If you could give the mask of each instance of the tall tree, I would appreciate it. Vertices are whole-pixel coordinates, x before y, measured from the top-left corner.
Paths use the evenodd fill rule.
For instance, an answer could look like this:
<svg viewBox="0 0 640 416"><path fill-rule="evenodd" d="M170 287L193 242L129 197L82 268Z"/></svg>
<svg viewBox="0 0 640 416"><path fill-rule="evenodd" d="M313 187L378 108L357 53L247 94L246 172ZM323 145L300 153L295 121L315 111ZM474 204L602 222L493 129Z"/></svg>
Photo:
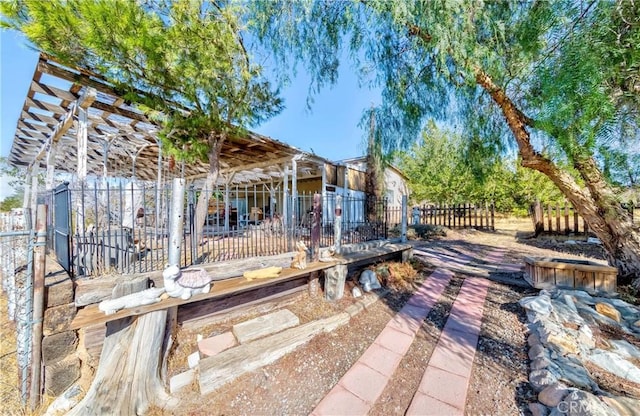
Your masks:
<svg viewBox="0 0 640 416"><path fill-rule="evenodd" d="M640 103L640 9L630 1L516 1L482 2L375 0L347 2L319 1L295 2L253 1L255 33L278 55L282 63L300 62L312 73L315 87L335 81L342 49L347 48L360 68L372 75L372 83L382 88L382 116L376 117L387 149L405 147L414 141L426 119L432 117L454 121L469 133L467 137L481 137L499 152L505 145L517 147L522 165L546 174L576 208L602 242L611 263L616 266L622 280L636 277L635 284L640 289L640 232L620 203L615 190L603 175L599 147L604 141L620 143L638 139L619 126L623 119L637 126Z"/></svg>
<svg viewBox="0 0 640 416"><path fill-rule="evenodd" d="M209 163L209 171L196 208L196 226L200 235L207 211L208 200L217 181L220 165L219 155L223 144L228 138L245 133L245 128L252 126L277 113L283 108L276 92L261 74L261 67L252 63L244 44L242 17L245 11L240 3L232 1L176 0L140 1L118 0L70 0L60 1L14 0L1 3L2 25L23 32L35 48L52 56L64 64L90 71L102 77L115 86L116 92L157 120L162 127L161 136L169 152L186 161L200 160Z"/></svg>

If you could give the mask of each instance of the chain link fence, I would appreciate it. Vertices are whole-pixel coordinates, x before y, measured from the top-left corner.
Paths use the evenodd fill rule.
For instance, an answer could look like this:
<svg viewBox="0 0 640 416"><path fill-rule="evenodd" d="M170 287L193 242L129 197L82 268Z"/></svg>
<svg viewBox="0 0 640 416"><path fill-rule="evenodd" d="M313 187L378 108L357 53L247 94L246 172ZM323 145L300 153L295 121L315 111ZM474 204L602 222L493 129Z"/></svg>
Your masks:
<svg viewBox="0 0 640 416"><path fill-rule="evenodd" d="M15 212L3 213L0 223L0 278L6 302L6 311L2 311L2 349L0 360L3 376L0 382L0 399L4 406L12 407L17 405L24 406L28 398L31 357L31 345L33 301L33 244L35 240L35 234L31 226L30 215L26 212Z"/></svg>

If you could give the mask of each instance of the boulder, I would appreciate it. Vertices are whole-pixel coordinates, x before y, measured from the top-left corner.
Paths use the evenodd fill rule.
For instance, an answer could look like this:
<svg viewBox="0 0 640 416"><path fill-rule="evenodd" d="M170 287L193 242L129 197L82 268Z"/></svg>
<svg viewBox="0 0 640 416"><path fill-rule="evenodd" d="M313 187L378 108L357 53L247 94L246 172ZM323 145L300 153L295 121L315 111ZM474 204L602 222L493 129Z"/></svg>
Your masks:
<svg viewBox="0 0 640 416"><path fill-rule="evenodd" d="M544 405L550 407L554 407L558 405L566 395L568 395L570 391L568 387L564 384L559 382L550 385L543 389L538 395L538 401Z"/></svg>
<svg viewBox="0 0 640 416"><path fill-rule="evenodd" d="M42 357L45 365L50 365L63 359L75 351L78 343L78 338L75 331L66 331L63 332L44 337L42 341Z"/></svg>
<svg viewBox="0 0 640 416"><path fill-rule="evenodd" d="M596 311L600 314L612 319L618 323L622 322L621 321L621 315L619 311L613 306L607 303L600 302L595 305Z"/></svg>
<svg viewBox="0 0 640 416"><path fill-rule="evenodd" d="M558 378L549 371L545 369L540 370L535 370L530 373L529 377L529 381L531 385L535 391L539 392L548 386L558 382Z"/></svg>

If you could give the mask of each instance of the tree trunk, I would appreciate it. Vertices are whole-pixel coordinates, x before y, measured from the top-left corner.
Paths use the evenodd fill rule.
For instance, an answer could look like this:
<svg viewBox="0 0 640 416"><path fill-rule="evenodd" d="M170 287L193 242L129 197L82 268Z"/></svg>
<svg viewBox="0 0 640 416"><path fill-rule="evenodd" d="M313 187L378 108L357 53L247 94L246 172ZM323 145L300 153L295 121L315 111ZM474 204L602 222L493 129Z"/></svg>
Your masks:
<svg viewBox="0 0 640 416"><path fill-rule="evenodd" d="M199 196L196 207L195 218L195 232L198 242L203 238L203 229L208 210L209 200L213 193L214 188L218 178L220 167L220 155L223 144L226 138L226 133L211 132L208 137L209 151L209 171L205 180L204 186Z"/></svg>
<svg viewBox="0 0 640 416"><path fill-rule="evenodd" d="M580 186L569 173L558 168L553 162L536 151L531 144L527 127L533 124L515 105L502 89L493 83L490 77L480 69L476 69L476 82L489 93L493 100L500 108L517 142L523 166L539 171L549 177L567 198L589 226L590 230L600 239L607 253L609 263L618 269L620 284L632 281L636 289L640 289L640 231L633 223L630 214L622 208L610 186L605 180L594 159L592 157L576 159L574 166L585 182L585 188Z"/></svg>
<svg viewBox="0 0 640 416"><path fill-rule="evenodd" d="M170 337L165 336L167 317L167 310L148 313L137 317L129 317L107 323L107 330L98 368L91 386L84 398L67 414L72 416L99 415L109 414L118 415L140 415L146 413L153 405L163 408L170 408L176 404L176 400L171 398L164 390L161 373L166 356L170 346ZM147 279L140 279L123 284L127 287L122 291L120 284L114 291L121 291L116 297L146 289L148 285Z"/></svg>
<svg viewBox="0 0 640 416"><path fill-rule="evenodd" d="M368 145L366 159L365 195L366 201L366 215L369 222L374 223L378 221L378 204L381 202L383 185L381 185L382 181L383 170L381 156L379 147L375 141L375 114L372 107L370 118L370 130L368 140Z"/></svg>

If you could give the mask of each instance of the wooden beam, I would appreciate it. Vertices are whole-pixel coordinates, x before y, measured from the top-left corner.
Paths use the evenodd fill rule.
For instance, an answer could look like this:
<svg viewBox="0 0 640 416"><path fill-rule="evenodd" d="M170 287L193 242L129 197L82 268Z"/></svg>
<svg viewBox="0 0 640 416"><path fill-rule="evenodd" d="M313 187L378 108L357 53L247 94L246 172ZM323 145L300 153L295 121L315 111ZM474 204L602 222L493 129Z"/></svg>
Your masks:
<svg viewBox="0 0 640 416"><path fill-rule="evenodd" d="M141 121L146 123L155 124L146 118L145 114L135 112L130 110L113 106L112 105L97 101L95 101L92 106L92 107L102 111L117 115L134 120Z"/></svg>
<svg viewBox="0 0 640 416"><path fill-rule="evenodd" d="M79 99L71 104L69 111L65 115L58 123L49 136L48 136L46 141L37 152L33 160L30 165L31 166L45 155L52 144L58 141L67 131L73 125L73 116L77 108L81 108L85 111L93 102L96 98L97 94L95 90L89 87Z"/></svg>
<svg viewBox="0 0 640 416"><path fill-rule="evenodd" d="M51 96L55 97L59 99L68 101L72 102L78 99L77 95L70 92L56 87L50 86L40 82L32 81L30 87L32 91Z"/></svg>
<svg viewBox="0 0 640 416"><path fill-rule="evenodd" d="M58 123L57 119L46 115L40 114L35 113L23 110L21 116L25 120L32 120L44 123L52 127L54 127Z"/></svg>

